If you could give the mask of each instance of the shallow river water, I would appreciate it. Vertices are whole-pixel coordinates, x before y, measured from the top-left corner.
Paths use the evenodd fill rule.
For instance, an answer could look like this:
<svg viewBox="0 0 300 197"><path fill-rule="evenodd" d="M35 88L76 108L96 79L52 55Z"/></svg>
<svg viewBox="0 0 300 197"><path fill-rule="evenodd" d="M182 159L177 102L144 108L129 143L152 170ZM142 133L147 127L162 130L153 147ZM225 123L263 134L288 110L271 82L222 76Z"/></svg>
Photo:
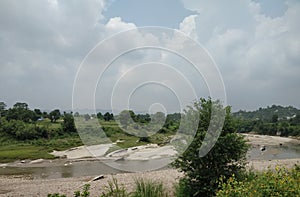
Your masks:
<svg viewBox="0 0 300 197"><path fill-rule="evenodd" d="M160 159L155 159L143 161L122 160L116 161L110 160L98 161L100 160L88 161L74 161L70 163L70 161L57 162L57 161L52 162L50 161L49 165L39 166L34 167L30 166L22 166L22 164L14 167L10 167L6 166L0 167L0 175L29 175L36 179L42 179L65 178L70 177L93 176L126 172L133 172L146 171L158 169L167 168L171 160L168 158L164 158ZM261 151L259 147L252 147L249 151L247 156L248 160L267 160L290 159L300 158L300 145L274 145L272 146L267 146L265 151Z"/></svg>

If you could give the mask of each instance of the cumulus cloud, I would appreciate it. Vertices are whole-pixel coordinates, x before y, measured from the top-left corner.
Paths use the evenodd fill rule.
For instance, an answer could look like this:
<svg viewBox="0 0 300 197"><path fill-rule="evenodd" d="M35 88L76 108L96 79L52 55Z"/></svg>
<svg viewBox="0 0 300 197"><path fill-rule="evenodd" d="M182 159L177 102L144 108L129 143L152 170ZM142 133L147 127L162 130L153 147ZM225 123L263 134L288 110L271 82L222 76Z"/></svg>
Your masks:
<svg viewBox="0 0 300 197"><path fill-rule="evenodd" d="M64 109L71 109L72 88L75 77L80 64L90 50L102 41L111 36L138 27L133 21L125 20L116 13L109 13L115 17L107 18L104 14L113 1L99 0L92 0L88 2L78 1L65 1L49 0L44 2L40 1L33 1L1 0L0 5L0 58L1 100L5 100L9 106L18 101L25 101L36 107L51 109L58 107ZM300 10L300 3L295 0L287 0L280 4L281 8L270 10L258 0L254 1L249 0L243 1L236 0L231 2L213 0L209 1L182 0L185 8L175 9L184 11L179 15L183 17L179 24L177 18L178 30L198 41L208 49L218 66L225 82L229 103L236 109L244 108L252 109L274 103L299 106L298 100L300 92L298 86L299 82L300 26L298 21ZM201 86L197 81L199 77L193 69L187 70L188 63L170 53L154 50L137 50L122 56L108 69L104 78L104 91L99 94L105 94L120 77L135 65L154 61L172 65L189 78L196 89L199 96L208 97L208 89L205 85L205 78L200 76ZM188 47L187 39L175 35L160 35L154 32L144 32L140 30L131 33L125 38L116 39L99 54L90 59L92 65L106 67L99 62L99 58L104 62L114 54L123 49L129 49L146 44L153 45L161 44L166 47L178 50L183 54L197 57L192 45ZM124 84L134 83L153 75L163 79L173 86L181 87L177 75L170 74L168 78L164 67L160 70L157 65L155 71L150 72L151 69L145 68L143 73L129 72ZM91 88L93 84L87 79L84 84ZM97 72L92 71L85 76L96 76ZM105 99L104 106L110 107L109 99ZM143 16L138 21L143 23ZM130 13L134 18L134 12ZM191 15L186 17L187 13Z"/></svg>
<svg viewBox="0 0 300 197"><path fill-rule="evenodd" d="M275 17L270 17L265 11L266 8L262 8L260 1L238 1L232 2L208 1L197 1L183 0L186 7L199 13L195 19L195 21L190 24L196 27L198 39L211 53L218 65L222 73L226 86L229 103L234 106L234 109L253 109L259 106L271 105L272 103L286 105L295 105L299 107L297 99L300 95L298 85L300 80L297 76L300 72L299 62L300 46L299 39L300 41L300 26L296 19L300 17L300 3L296 1L290 0L285 1L286 9L284 13Z"/></svg>
<svg viewBox="0 0 300 197"><path fill-rule="evenodd" d="M192 38L196 40L198 39L196 32L196 27L195 18L198 16L196 15L191 15L187 17L180 23L179 28L180 31L186 34Z"/></svg>

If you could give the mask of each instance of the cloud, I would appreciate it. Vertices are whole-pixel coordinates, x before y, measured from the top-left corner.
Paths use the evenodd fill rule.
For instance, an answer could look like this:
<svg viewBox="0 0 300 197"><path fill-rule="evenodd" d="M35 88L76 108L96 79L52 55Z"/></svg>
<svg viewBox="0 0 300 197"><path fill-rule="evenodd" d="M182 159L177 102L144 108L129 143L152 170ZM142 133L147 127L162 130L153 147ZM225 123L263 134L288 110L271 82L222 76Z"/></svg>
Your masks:
<svg viewBox="0 0 300 197"><path fill-rule="evenodd" d="M199 39L198 38L196 32L196 27L195 18L198 16L196 15L191 15L187 17L180 23L179 27L179 31L180 31L186 34L195 40Z"/></svg>
<svg viewBox="0 0 300 197"><path fill-rule="evenodd" d="M207 1L184 0L172 4L171 15L166 11L168 2L158 2L149 6L148 15L142 15L141 2L135 4L136 9L120 6L123 1L92 0L88 2L78 1L59 1L55 0L41 1L27 0L29 1L3 0L0 3L0 58L1 100L5 100L9 106L18 101L25 101L36 107L51 109L58 107L64 109L71 109L71 104L73 83L80 64L88 52L100 42L111 36L142 25L163 25L176 28L199 42L208 49L220 69L226 86L229 103L236 109L244 108L252 109L274 103L299 106L300 91L298 85L300 81L298 76L300 72L299 62L300 46L300 26L298 20L300 12L300 3L295 0L287 0L271 6L258 0L254 1L249 0L243 1L236 0L231 2L211 0ZM188 78L197 90L197 95L208 97L208 91L203 77L196 75L194 69L186 69L189 65L177 56L169 53L155 50L138 50L120 57L119 61L106 72L105 87L109 89L114 82L134 65L155 61L172 65ZM160 43L164 46L173 48L187 55L196 56L193 46L187 47L187 39L175 35L163 35L165 39L161 40L162 36L153 32L145 33L141 30L132 33L125 38L118 39L104 49L102 54L97 54L89 63L94 64L96 60L98 66L106 66L99 63L99 58L104 61L119 50L151 43L155 45ZM130 84L154 75L163 79L173 86L181 87L177 75L171 74L168 79L166 70L156 68L153 72L146 68L144 73L128 73L126 83ZM149 21L157 9L159 9L153 20ZM143 6L151 3L147 1ZM86 80L87 85L92 82ZM91 72L86 76L95 74Z"/></svg>
<svg viewBox="0 0 300 197"><path fill-rule="evenodd" d="M300 78L296 76L300 73L299 61L300 63L300 46L300 26L296 19L300 17L300 3L296 1L285 1L285 4L277 4L286 7L278 9L273 12L262 6L261 1L238 1L232 2L208 1L197 1L183 0L185 7L200 13L194 19L195 22L190 22L190 25L195 27L199 41L209 50L219 67L224 79L230 104L236 109L244 108L249 109L253 109L259 106L271 105L272 103L286 105L294 105L300 107L297 100L300 96L300 92L298 86ZM278 14L276 15L270 16L270 12ZM277 10L284 10L284 12L275 11Z"/></svg>

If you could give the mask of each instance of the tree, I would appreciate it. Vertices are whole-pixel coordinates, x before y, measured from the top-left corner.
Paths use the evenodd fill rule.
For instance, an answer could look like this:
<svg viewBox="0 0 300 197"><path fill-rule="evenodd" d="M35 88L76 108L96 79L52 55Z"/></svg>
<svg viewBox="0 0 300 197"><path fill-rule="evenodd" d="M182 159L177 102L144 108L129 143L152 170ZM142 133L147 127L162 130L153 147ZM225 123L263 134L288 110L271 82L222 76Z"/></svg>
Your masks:
<svg viewBox="0 0 300 197"><path fill-rule="evenodd" d="M13 108L17 109L21 109L28 110L28 104L26 103L17 102L17 103L13 105Z"/></svg>
<svg viewBox="0 0 300 197"><path fill-rule="evenodd" d="M34 112L29 109L28 108L28 104L26 103L21 103L19 102L15 104L14 103L13 108L8 109L6 113L6 118L9 120L20 120L26 122L36 121L37 119L35 112Z"/></svg>
<svg viewBox="0 0 300 197"><path fill-rule="evenodd" d="M98 112L97 114L97 118L101 120L105 119L104 118L101 112Z"/></svg>
<svg viewBox="0 0 300 197"><path fill-rule="evenodd" d="M74 118L72 114L73 113L64 113L63 119L62 128L65 133L72 133L77 132L77 130L75 125Z"/></svg>
<svg viewBox="0 0 300 197"><path fill-rule="evenodd" d="M278 114L274 114L272 117L272 123L277 123L278 121Z"/></svg>
<svg viewBox="0 0 300 197"><path fill-rule="evenodd" d="M105 121L109 121L114 119L114 117L112 113L106 112L103 117Z"/></svg>
<svg viewBox="0 0 300 197"><path fill-rule="evenodd" d="M56 109L52 111L49 113L49 118L51 121L52 122L56 122L61 116L60 110L58 109Z"/></svg>
<svg viewBox="0 0 300 197"><path fill-rule="evenodd" d="M245 165L245 158L248 148L243 136L237 134L235 125L230 113L230 107L226 107L226 113L224 125L220 135L215 145L207 154L202 157L199 156L201 144L205 142L203 140L208 131L209 124L216 124L216 122L211 122L212 108L222 111L224 109L219 101L200 99L200 101L195 102L194 105L188 108L184 115L195 113L198 113L199 122L197 132L188 149L173 162L173 165L186 175L180 179L179 185L180 191L177 195L182 196L213 196L217 189L220 176L229 177L233 174L237 174L243 170Z"/></svg>
<svg viewBox="0 0 300 197"><path fill-rule="evenodd" d="M6 109L6 104L4 102L0 102L0 117L3 116Z"/></svg>

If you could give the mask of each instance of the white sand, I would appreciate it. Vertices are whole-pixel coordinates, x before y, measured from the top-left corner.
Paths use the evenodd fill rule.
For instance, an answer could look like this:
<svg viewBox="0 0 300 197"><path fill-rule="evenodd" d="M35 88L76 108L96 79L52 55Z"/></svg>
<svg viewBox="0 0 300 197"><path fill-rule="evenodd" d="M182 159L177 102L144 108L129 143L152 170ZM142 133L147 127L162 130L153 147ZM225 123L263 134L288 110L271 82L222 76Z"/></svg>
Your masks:
<svg viewBox="0 0 300 197"><path fill-rule="evenodd" d="M158 145L154 144L149 144L147 145L134 147L126 149L120 150L115 151L107 155L108 158L112 158L117 159L121 158L129 160L145 160L162 158L176 156L177 152L173 146L167 146L159 147Z"/></svg>
<svg viewBox="0 0 300 197"><path fill-rule="evenodd" d="M103 157L108 150L112 145L113 144L99 144L101 145L85 146L81 146L73 148L63 151L53 151L51 154L58 157L64 157L68 159L76 159L94 157Z"/></svg>

